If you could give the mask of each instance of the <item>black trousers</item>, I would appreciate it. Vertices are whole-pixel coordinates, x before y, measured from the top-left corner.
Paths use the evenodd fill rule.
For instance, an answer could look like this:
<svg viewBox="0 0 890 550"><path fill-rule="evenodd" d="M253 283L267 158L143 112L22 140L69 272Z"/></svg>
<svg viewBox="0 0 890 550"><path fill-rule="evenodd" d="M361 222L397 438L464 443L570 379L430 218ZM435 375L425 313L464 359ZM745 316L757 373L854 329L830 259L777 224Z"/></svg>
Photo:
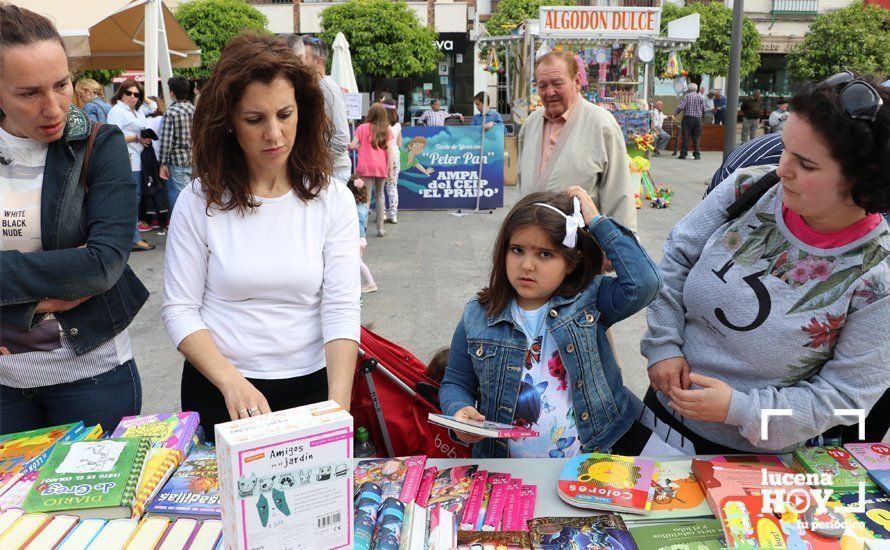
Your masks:
<svg viewBox="0 0 890 550"><path fill-rule="evenodd" d="M658 421L665 423L682 436L693 444L696 454L712 454L716 455L733 454L746 454L744 452L712 442L706 439L692 431L682 422L682 417L675 416L663 406L656 396L654 391L650 386L643 400L644 405L653 412Z"/></svg>
<svg viewBox="0 0 890 550"><path fill-rule="evenodd" d="M682 120L683 140L682 138L680 157L687 157L689 142L691 139L695 158L700 158L700 139L702 131L702 119L699 117L690 117L684 116Z"/></svg>
<svg viewBox="0 0 890 550"><path fill-rule="evenodd" d="M215 440L214 426L219 423L231 421L223 396L218 389L191 364L187 360L184 364L181 386L182 411L194 411L199 413L207 441ZM247 378L265 397L272 411L282 410L328 400L327 369L322 369L314 373L300 377L270 380Z"/></svg>

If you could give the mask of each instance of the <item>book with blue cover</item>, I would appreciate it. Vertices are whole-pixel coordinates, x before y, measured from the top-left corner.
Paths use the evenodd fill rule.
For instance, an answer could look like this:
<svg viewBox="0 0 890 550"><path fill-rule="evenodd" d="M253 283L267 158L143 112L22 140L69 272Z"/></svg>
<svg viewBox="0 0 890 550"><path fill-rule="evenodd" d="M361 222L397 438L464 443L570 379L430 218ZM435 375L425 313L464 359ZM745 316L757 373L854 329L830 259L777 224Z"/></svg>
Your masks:
<svg viewBox="0 0 890 550"><path fill-rule="evenodd" d="M217 462L215 447L207 445L197 445L147 507L147 515L161 515L173 519L184 517L202 520L208 518L219 519L221 515Z"/></svg>

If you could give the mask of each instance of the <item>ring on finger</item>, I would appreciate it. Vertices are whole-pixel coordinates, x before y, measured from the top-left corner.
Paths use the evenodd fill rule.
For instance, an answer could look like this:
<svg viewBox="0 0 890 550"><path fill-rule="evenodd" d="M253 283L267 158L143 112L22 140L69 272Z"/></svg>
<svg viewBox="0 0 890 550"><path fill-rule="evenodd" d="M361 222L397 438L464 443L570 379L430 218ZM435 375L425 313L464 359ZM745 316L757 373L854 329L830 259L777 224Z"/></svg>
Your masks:
<svg viewBox="0 0 890 550"><path fill-rule="evenodd" d="M255 406L251 407L247 410L248 414L252 414L251 415L259 412L259 410L260 410L258 406Z"/></svg>

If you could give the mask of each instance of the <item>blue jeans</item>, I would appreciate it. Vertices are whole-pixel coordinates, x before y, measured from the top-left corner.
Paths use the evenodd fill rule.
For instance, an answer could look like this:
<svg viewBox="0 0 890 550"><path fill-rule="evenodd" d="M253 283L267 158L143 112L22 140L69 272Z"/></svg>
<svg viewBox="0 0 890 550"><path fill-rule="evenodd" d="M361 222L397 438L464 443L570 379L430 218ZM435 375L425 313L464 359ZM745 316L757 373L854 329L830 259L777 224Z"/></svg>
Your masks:
<svg viewBox="0 0 890 550"><path fill-rule="evenodd" d="M141 171L134 171L132 172L136 185L136 201L137 211L136 220L134 228L134 235L133 242L134 244L142 240L140 233L138 230L138 226L141 209Z"/></svg>
<svg viewBox="0 0 890 550"><path fill-rule="evenodd" d="M169 207L171 214L180 193L185 187L191 183L192 179L192 166L182 166L168 165L170 178L166 182Z"/></svg>
<svg viewBox="0 0 890 550"><path fill-rule="evenodd" d="M102 374L68 383L34 388L23 389L0 386L0 433L6 434L80 421L89 426L99 423L105 431L112 431L123 416L140 414L142 395L141 382L135 362L132 359Z"/></svg>

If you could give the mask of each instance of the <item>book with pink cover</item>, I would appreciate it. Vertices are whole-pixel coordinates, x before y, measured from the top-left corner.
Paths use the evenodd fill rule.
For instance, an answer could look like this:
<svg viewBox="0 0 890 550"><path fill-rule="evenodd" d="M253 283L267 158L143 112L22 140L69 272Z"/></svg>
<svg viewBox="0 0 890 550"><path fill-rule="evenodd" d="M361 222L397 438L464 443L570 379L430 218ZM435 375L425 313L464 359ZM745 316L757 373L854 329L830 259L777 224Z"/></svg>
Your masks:
<svg viewBox="0 0 890 550"><path fill-rule="evenodd" d="M488 472L484 470L478 470L473 479L473 484L459 524L460 529L469 530L474 530L483 501L485 495L488 478Z"/></svg>
<svg viewBox="0 0 890 550"><path fill-rule="evenodd" d="M844 445L846 449L867 471L869 475L886 494L890 495L890 446L884 443L877 442L873 443L848 443Z"/></svg>
<svg viewBox="0 0 890 550"><path fill-rule="evenodd" d="M354 472L354 485L356 494L363 483L368 482L374 483L381 487L381 500L391 497L397 498L406 505L411 504L417 497L423 475L426 459L425 455L391 458L379 458L360 461L356 466Z"/></svg>
<svg viewBox="0 0 890 550"><path fill-rule="evenodd" d="M115 438L148 437L154 447L164 447L180 451L181 459L188 455L195 443L195 435L200 423L198 412L180 412L123 417L110 437Z"/></svg>
<svg viewBox="0 0 890 550"><path fill-rule="evenodd" d="M537 431L529 429L521 428L507 424L489 421L459 420L452 416L429 413L428 418L429 422L438 425L446 427L458 431L477 435L489 438L514 438L537 437L540 435Z"/></svg>
<svg viewBox="0 0 890 550"><path fill-rule="evenodd" d="M521 522L520 531L528 531L528 521L535 517L535 509L537 493L537 487L534 485L523 485L521 489L521 501L520 520Z"/></svg>
<svg viewBox="0 0 890 550"><path fill-rule="evenodd" d="M426 508L434 480L438 471L436 467L430 467L425 469L423 473L415 502L420 506Z"/></svg>
<svg viewBox="0 0 890 550"><path fill-rule="evenodd" d="M475 527L475 531L482 531L487 516L491 498L492 487L495 485L509 482L511 475L507 473L493 472L488 475L480 508Z"/></svg>
<svg viewBox="0 0 890 550"><path fill-rule="evenodd" d="M473 481L474 474L478 470L478 465L463 465L445 469L437 472L432 484L426 504L427 507L439 505L445 510L449 512L456 518L460 518L465 504L469 496Z"/></svg>
<svg viewBox="0 0 890 550"><path fill-rule="evenodd" d="M508 494L511 486L509 477L508 479L499 478L492 481L492 485L490 497L484 521L481 530L486 531L499 531Z"/></svg>
<svg viewBox="0 0 890 550"><path fill-rule="evenodd" d="M0 512L12 508L21 508L25 498L39 475L40 471L34 471L22 475L21 478L0 497Z"/></svg>
<svg viewBox="0 0 890 550"><path fill-rule="evenodd" d="M501 531L521 531L521 500L522 480L518 478L513 478L510 482L505 504L501 526Z"/></svg>

